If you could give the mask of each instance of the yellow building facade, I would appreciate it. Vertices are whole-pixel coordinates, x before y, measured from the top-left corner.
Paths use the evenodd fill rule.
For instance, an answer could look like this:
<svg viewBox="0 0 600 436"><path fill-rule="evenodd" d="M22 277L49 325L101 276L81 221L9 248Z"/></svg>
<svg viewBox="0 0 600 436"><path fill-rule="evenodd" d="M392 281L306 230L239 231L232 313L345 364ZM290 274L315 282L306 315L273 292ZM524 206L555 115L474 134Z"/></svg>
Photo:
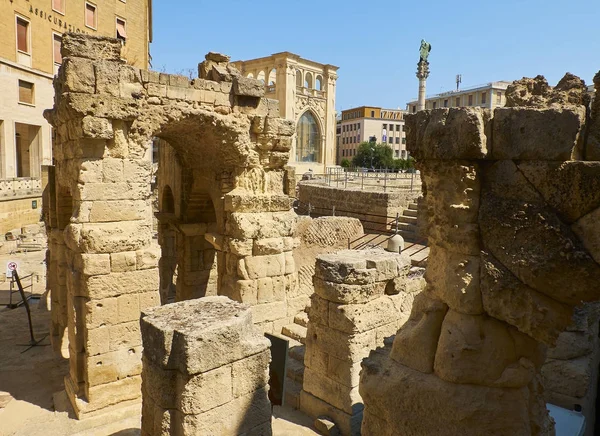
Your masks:
<svg viewBox="0 0 600 436"><path fill-rule="evenodd" d="M122 55L126 62L140 68L147 68L149 63L149 46L152 36L152 5L150 0L0 0L0 96L0 238L7 231L40 221L42 182L42 166L52 165L52 129L43 116L43 111L52 107L54 99L53 78L61 63L60 45L63 33L74 32L120 38L123 43Z"/></svg>
<svg viewBox="0 0 600 436"><path fill-rule="evenodd" d="M392 149L394 158L408 158L408 153L406 149L405 116L407 111L399 109L387 109L379 107L363 106L342 111L338 127L337 150L337 159L338 163L345 159L351 161L356 154L360 143L367 142L385 143Z"/></svg>

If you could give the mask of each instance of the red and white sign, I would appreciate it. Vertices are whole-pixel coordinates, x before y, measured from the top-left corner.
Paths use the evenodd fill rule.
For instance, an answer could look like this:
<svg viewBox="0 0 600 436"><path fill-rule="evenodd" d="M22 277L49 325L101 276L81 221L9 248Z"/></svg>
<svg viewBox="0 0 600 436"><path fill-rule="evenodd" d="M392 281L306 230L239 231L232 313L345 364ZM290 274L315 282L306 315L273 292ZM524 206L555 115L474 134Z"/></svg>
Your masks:
<svg viewBox="0 0 600 436"><path fill-rule="evenodd" d="M7 264L7 269L6 276L7 278L11 278L13 275L13 271L17 271L18 269L18 263L15 261L8 261Z"/></svg>

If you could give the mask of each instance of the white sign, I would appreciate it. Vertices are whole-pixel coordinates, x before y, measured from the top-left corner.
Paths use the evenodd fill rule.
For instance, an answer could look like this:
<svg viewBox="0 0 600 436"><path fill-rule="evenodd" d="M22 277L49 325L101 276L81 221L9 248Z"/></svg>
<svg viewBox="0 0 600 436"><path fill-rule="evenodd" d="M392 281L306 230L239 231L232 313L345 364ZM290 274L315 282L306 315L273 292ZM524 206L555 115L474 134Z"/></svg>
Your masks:
<svg viewBox="0 0 600 436"><path fill-rule="evenodd" d="M8 261L7 264L7 268L6 277L9 278L13 277L13 271L17 271L18 269L18 262L14 261Z"/></svg>

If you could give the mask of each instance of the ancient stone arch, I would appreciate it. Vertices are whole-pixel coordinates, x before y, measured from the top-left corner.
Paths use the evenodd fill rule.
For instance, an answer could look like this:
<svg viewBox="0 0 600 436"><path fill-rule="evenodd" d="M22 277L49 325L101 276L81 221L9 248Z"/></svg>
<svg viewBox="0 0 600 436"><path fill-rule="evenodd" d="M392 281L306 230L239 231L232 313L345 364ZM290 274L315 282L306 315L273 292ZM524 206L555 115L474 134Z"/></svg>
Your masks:
<svg viewBox="0 0 600 436"><path fill-rule="evenodd" d="M57 347L61 328L68 331L70 370L65 382L67 394L78 416L125 404L140 402L141 343L138 320L142 309L159 304L159 250L152 246L151 145L154 138L160 138L158 183L159 195L159 241L175 235L178 271L177 300L217 294L253 305L253 319L264 331L273 331L273 322L286 317L286 293L296 285L297 278L292 253L295 220L289 196L284 192L284 166L287 162L295 125L279 117L277 102L263 98L265 90L261 81L243 77L229 65L227 56L211 53L199 66L199 79L140 70L124 64L120 56L121 44L118 40L70 34L63 37L63 63L55 83L55 107L45 114L56 130L55 157L54 200L50 202L48 224L51 241L49 285L52 293L53 340ZM165 207L164 192L168 184L173 207ZM171 257L167 266L161 261L167 275L174 265Z"/></svg>

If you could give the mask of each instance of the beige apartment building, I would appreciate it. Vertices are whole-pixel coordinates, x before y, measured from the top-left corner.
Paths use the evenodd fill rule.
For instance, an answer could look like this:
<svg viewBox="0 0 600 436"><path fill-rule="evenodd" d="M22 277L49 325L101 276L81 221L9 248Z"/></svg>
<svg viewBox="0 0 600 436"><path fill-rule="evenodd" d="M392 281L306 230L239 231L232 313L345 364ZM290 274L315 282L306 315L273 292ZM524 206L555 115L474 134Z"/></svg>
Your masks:
<svg viewBox="0 0 600 436"><path fill-rule="evenodd" d="M339 134L337 159L338 165L344 159L350 160L355 156L360 143L369 141L388 144L393 149L393 157L406 159L408 155L406 148L405 122L404 117L407 112L399 109L386 109L378 107L363 106L342 111L341 119L338 123Z"/></svg>
<svg viewBox="0 0 600 436"><path fill-rule="evenodd" d="M147 68L150 59L149 46L151 39L151 0L0 0L0 106L0 235L26 224L36 223L40 220L42 183L42 166L52 165L52 129L43 117L43 111L53 106L54 91L52 81L61 63L60 45L63 33L74 32L115 37L122 40L124 60L137 67Z"/></svg>
<svg viewBox="0 0 600 436"><path fill-rule="evenodd" d="M488 83L484 85L477 86L450 91L434 95L426 98L426 102L425 109L432 109L450 107L464 107L469 106L493 109L497 107L503 107L505 104L505 95L507 87L513 82L503 81L497 81ZM407 111L413 113L417 111L417 100L407 103Z"/></svg>
<svg viewBox="0 0 600 436"><path fill-rule="evenodd" d="M295 167L297 177L310 170L316 173L325 173L327 168L336 164L336 138L335 97L338 66L318 63L289 52L281 52L270 56L251 60L234 62L233 65L241 71L244 76L255 78L265 83L266 97L279 100L280 116L296 123L296 133L293 138L293 145L290 155L289 165Z"/></svg>

